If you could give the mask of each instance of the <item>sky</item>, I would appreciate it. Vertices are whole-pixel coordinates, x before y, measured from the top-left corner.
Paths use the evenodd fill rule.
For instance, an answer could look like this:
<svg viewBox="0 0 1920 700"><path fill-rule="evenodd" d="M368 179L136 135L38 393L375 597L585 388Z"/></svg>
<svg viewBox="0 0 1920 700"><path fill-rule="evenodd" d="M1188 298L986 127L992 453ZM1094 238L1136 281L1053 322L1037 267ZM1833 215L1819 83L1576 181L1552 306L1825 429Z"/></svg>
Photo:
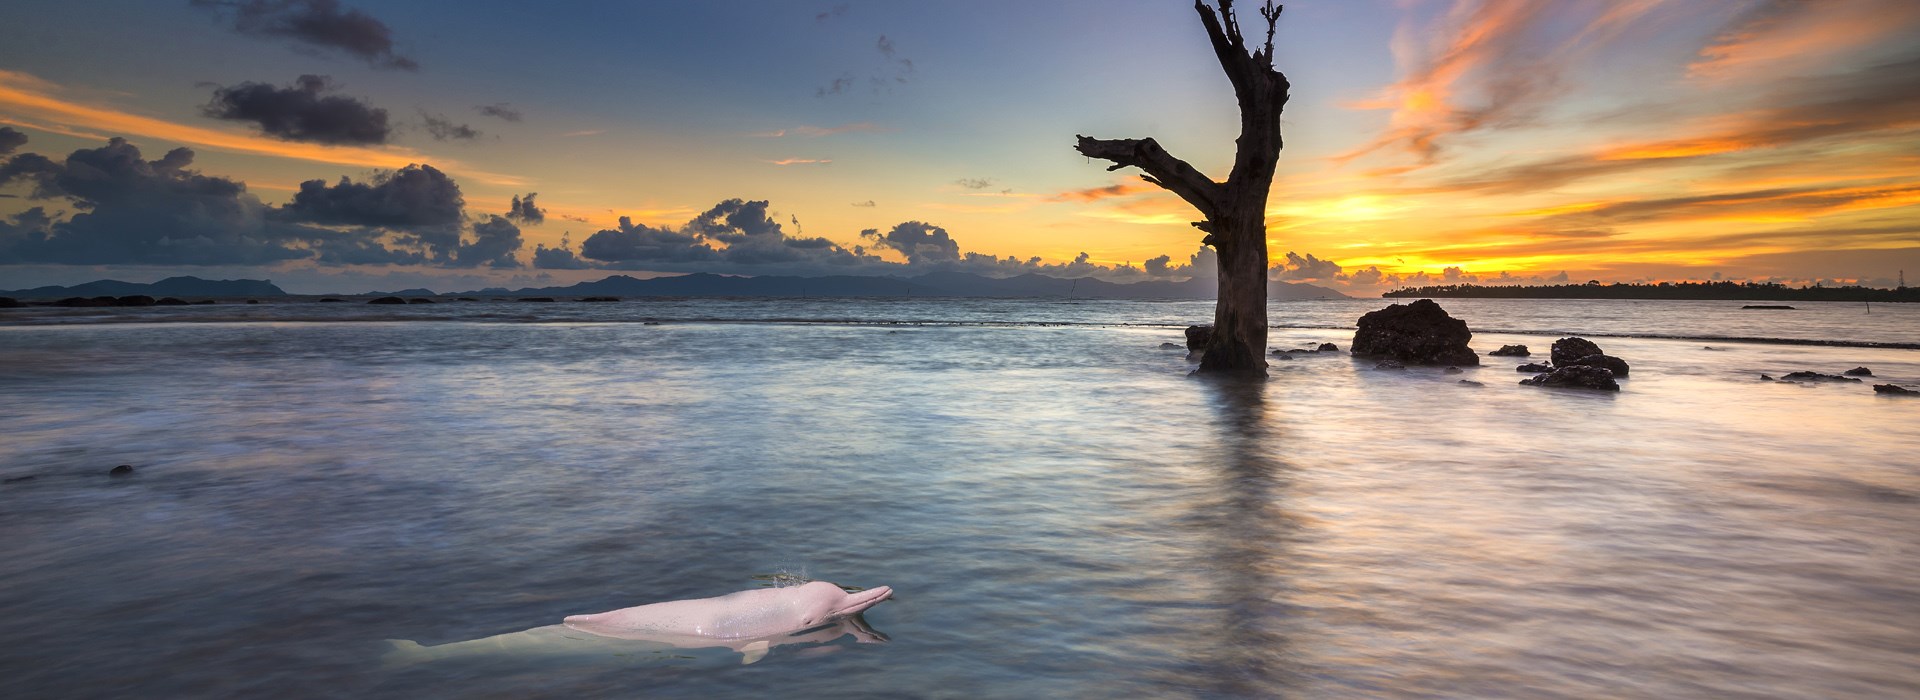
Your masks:
<svg viewBox="0 0 1920 700"><path fill-rule="evenodd" d="M1151 138L1218 180L1230 168L1238 124L1234 99L1191 4L1174 0L899 2L369 2L365 0L11 0L0 28L0 289L174 276L269 279L296 293L546 286L622 274L912 274L953 268L997 277L1028 272L1130 281L1212 274L1193 211L1173 195L1073 151L1074 137ZM1267 207L1272 276L1361 295L1431 283L1523 284L1717 279L1892 286L1904 270L1920 276L1920 3L1909 0L1305 0L1287 3L1275 33L1276 65L1292 82L1279 172Z"/></svg>

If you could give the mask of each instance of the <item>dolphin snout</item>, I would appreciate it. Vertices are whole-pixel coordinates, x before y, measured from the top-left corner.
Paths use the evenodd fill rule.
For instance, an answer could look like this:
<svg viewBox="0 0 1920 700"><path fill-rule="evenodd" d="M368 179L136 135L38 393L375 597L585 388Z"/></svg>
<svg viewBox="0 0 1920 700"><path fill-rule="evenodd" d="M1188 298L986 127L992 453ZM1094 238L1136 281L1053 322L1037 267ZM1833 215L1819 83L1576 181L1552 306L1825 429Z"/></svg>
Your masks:
<svg viewBox="0 0 1920 700"><path fill-rule="evenodd" d="M846 601L838 613L842 615L850 615L859 613L891 597L893 592L889 586L878 586L862 591L848 594Z"/></svg>

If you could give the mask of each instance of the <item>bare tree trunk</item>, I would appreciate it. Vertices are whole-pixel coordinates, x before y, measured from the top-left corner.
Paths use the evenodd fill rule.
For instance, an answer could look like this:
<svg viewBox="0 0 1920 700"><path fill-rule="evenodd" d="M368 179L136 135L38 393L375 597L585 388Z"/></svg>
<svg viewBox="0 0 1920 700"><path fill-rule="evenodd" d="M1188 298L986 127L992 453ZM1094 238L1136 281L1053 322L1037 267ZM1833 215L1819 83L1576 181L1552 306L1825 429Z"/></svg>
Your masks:
<svg viewBox="0 0 1920 700"><path fill-rule="evenodd" d="M1264 46L1250 51L1235 16L1232 0L1218 0L1218 10L1198 0L1195 5L1221 66L1234 86L1242 121L1234 167L1226 182L1217 182L1170 154L1151 138L1105 140L1079 136L1075 149L1084 155L1114 162L1109 170L1135 166L1146 173L1141 178L1175 193L1195 207L1206 220L1192 224L1206 233L1201 243L1213 246L1218 254L1218 285L1214 329L1199 366L1202 372L1264 374L1267 330L1266 293L1268 263L1264 212L1282 144L1279 119L1288 97L1288 80L1272 66L1274 28L1281 9L1270 0L1259 10L1268 27Z"/></svg>

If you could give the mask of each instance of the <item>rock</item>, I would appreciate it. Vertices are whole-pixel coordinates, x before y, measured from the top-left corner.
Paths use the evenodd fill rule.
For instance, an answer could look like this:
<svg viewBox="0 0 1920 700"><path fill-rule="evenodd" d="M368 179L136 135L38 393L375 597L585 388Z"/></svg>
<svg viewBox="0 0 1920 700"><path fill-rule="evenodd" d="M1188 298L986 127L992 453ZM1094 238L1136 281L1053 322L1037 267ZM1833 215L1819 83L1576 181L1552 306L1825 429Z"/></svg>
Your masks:
<svg viewBox="0 0 1920 700"><path fill-rule="evenodd" d="M1338 347L1332 343L1321 343L1315 350L1319 352L1338 352Z"/></svg>
<svg viewBox="0 0 1920 700"><path fill-rule="evenodd" d="M1794 310L1795 307L1788 305L1744 305L1742 309L1780 310Z"/></svg>
<svg viewBox="0 0 1920 700"><path fill-rule="evenodd" d="M156 301L154 305L161 306L185 306L190 304L186 301L173 297L164 297Z"/></svg>
<svg viewBox="0 0 1920 700"><path fill-rule="evenodd" d="M1550 358L1553 365L1563 366L1590 355L1599 355L1604 354L1598 345L1585 339L1577 337L1569 337L1555 341L1551 347Z"/></svg>
<svg viewBox="0 0 1920 700"><path fill-rule="evenodd" d="M662 324L657 321L647 321L642 323L643 325L652 326L657 326Z"/></svg>
<svg viewBox="0 0 1920 700"><path fill-rule="evenodd" d="M555 302L555 299L550 297L523 297L518 300L524 302L533 302L550 303Z"/></svg>
<svg viewBox="0 0 1920 700"><path fill-rule="evenodd" d="M1551 372L1520 381L1524 385L1593 389L1609 391L1619 391L1619 386L1610 370L1600 367L1576 365L1557 368Z"/></svg>
<svg viewBox="0 0 1920 700"><path fill-rule="evenodd" d="M1397 304L1365 314L1360 318L1352 346L1352 353L1362 355L1386 355L1405 364L1478 366L1480 358L1467 346L1472 335L1465 322L1451 317L1437 304L1430 300L1422 299L1406 305Z"/></svg>
<svg viewBox="0 0 1920 700"><path fill-rule="evenodd" d="M1295 358L1290 354L1279 352L1275 352L1273 355L1274 359L1283 360L1292 360Z"/></svg>
<svg viewBox="0 0 1920 700"><path fill-rule="evenodd" d="M1863 367L1858 367L1841 373L1846 376L1873 376L1873 374L1869 368Z"/></svg>
<svg viewBox="0 0 1920 700"><path fill-rule="evenodd" d="M1862 382L1860 379L1838 375L1825 374L1809 371L1796 371L1785 375L1781 378L1786 381L1815 381L1838 382Z"/></svg>
<svg viewBox="0 0 1920 700"><path fill-rule="evenodd" d="M115 467L110 470L109 475L115 477L121 477L130 476L135 473L135 469L130 465L123 464Z"/></svg>
<svg viewBox="0 0 1920 700"><path fill-rule="evenodd" d="M426 298L417 297L415 298L411 298L407 300L407 304L431 304L436 303L434 300Z"/></svg>
<svg viewBox="0 0 1920 700"><path fill-rule="evenodd" d="M0 308L21 308L27 305L18 300L10 297L0 297Z"/></svg>
<svg viewBox="0 0 1920 700"><path fill-rule="evenodd" d="M1601 367L1610 370L1616 378L1628 376L1630 368L1627 362L1617 357L1601 354L1596 354L1583 357L1568 363L1564 366L1582 366Z"/></svg>
<svg viewBox="0 0 1920 700"><path fill-rule="evenodd" d="M385 296L368 301L367 304L390 305L399 305L408 303L405 299L395 296Z"/></svg>
<svg viewBox="0 0 1920 700"><path fill-rule="evenodd" d="M1908 389L1892 384L1882 384L1873 386L1874 391L1878 394L1895 395L1920 396L1920 391Z"/></svg>
<svg viewBox="0 0 1920 700"><path fill-rule="evenodd" d="M590 297L583 297L578 300L581 302L618 302L622 300L618 297L614 296L594 296Z"/></svg>
<svg viewBox="0 0 1920 700"><path fill-rule="evenodd" d="M1463 379L1456 382L1460 385L1479 387L1486 386L1481 382Z"/></svg>
<svg viewBox="0 0 1920 700"><path fill-rule="evenodd" d="M1553 367L1547 364L1535 363L1528 363L1516 367L1516 372L1529 373L1543 373L1552 371Z"/></svg>
<svg viewBox="0 0 1920 700"><path fill-rule="evenodd" d="M1760 380L1765 381L1777 381L1772 377L1764 373L1759 375Z"/></svg>
<svg viewBox="0 0 1920 700"><path fill-rule="evenodd" d="M1709 351L1724 351L1724 349L1711 346L1703 346L1702 350Z"/></svg>
<svg viewBox="0 0 1920 700"><path fill-rule="evenodd" d="M455 300L462 302L476 302L480 301L476 298L470 297L460 297Z"/></svg>
<svg viewBox="0 0 1920 700"><path fill-rule="evenodd" d="M344 300L336 298L322 298L318 300L318 303L344 303Z"/></svg>
<svg viewBox="0 0 1920 700"><path fill-rule="evenodd" d="M1458 374L1463 372L1463 370L1456 366L1449 366L1443 370L1443 373L1448 374Z"/></svg>
<svg viewBox="0 0 1920 700"><path fill-rule="evenodd" d="M1376 364L1375 369L1380 370L1401 370L1405 369L1406 365L1398 360L1389 359L1380 361Z"/></svg>
<svg viewBox="0 0 1920 700"><path fill-rule="evenodd" d="M115 298L113 306L122 307L142 307L155 305L156 301L153 297L144 295L128 295Z"/></svg>
<svg viewBox="0 0 1920 700"><path fill-rule="evenodd" d="M1487 354L1490 356L1511 356L1526 357L1530 356L1530 351L1526 345L1505 345L1498 349Z"/></svg>
<svg viewBox="0 0 1920 700"><path fill-rule="evenodd" d="M1185 328L1186 345L1189 350L1200 350L1205 348L1210 341L1213 330L1212 325L1196 325Z"/></svg>
<svg viewBox="0 0 1920 700"><path fill-rule="evenodd" d="M1168 350L1168 349L1175 350L1185 350L1186 348L1182 345L1170 342L1164 342L1159 345L1159 349Z"/></svg>
<svg viewBox="0 0 1920 700"><path fill-rule="evenodd" d="M1301 348L1296 348L1283 351L1277 350L1273 352L1278 353L1282 352L1296 354L1314 354L1318 352L1318 350Z"/></svg>
<svg viewBox="0 0 1920 700"><path fill-rule="evenodd" d="M214 305L218 303L217 301L210 299L204 299L199 301L193 302L195 306L196 305Z"/></svg>
<svg viewBox="0 0 1920 700"><path fill-rule="evenodd" d="M105 307L114 305L115 297L101 296L92 298L78 297L66 298L53 302L52 306L63 307Z"/></svg>
<svg viewBox="0 0 1920 700"><path fill-rule="evenodd" d="M256 299L247 299L244 303L251 305L262 303Z"/></svg>

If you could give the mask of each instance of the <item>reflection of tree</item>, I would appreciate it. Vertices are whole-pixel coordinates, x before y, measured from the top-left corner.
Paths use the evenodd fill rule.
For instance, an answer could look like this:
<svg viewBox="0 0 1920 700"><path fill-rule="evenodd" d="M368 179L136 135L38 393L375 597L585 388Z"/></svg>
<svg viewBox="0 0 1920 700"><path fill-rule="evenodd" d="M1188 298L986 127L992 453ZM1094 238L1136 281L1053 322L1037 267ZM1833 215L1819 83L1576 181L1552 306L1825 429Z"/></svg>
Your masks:
<svg viewBox="0 0 1920 700"><path fill-rule="evenodd" d="M1213 396L1217 430L1219 494L1214 510L1206 515L1216 599L1224 606L1218 638L1217 668L1213 674L1221 694L1246 697L1272 696L1276 689L1292 684L1286 657L1287 638L1284 632L1284 550L1291 529L1276 502L1287 485L1288 466L1272 456L1279 451L1278 439L1265 417L1264 382L1206 381Z"/></svg>

